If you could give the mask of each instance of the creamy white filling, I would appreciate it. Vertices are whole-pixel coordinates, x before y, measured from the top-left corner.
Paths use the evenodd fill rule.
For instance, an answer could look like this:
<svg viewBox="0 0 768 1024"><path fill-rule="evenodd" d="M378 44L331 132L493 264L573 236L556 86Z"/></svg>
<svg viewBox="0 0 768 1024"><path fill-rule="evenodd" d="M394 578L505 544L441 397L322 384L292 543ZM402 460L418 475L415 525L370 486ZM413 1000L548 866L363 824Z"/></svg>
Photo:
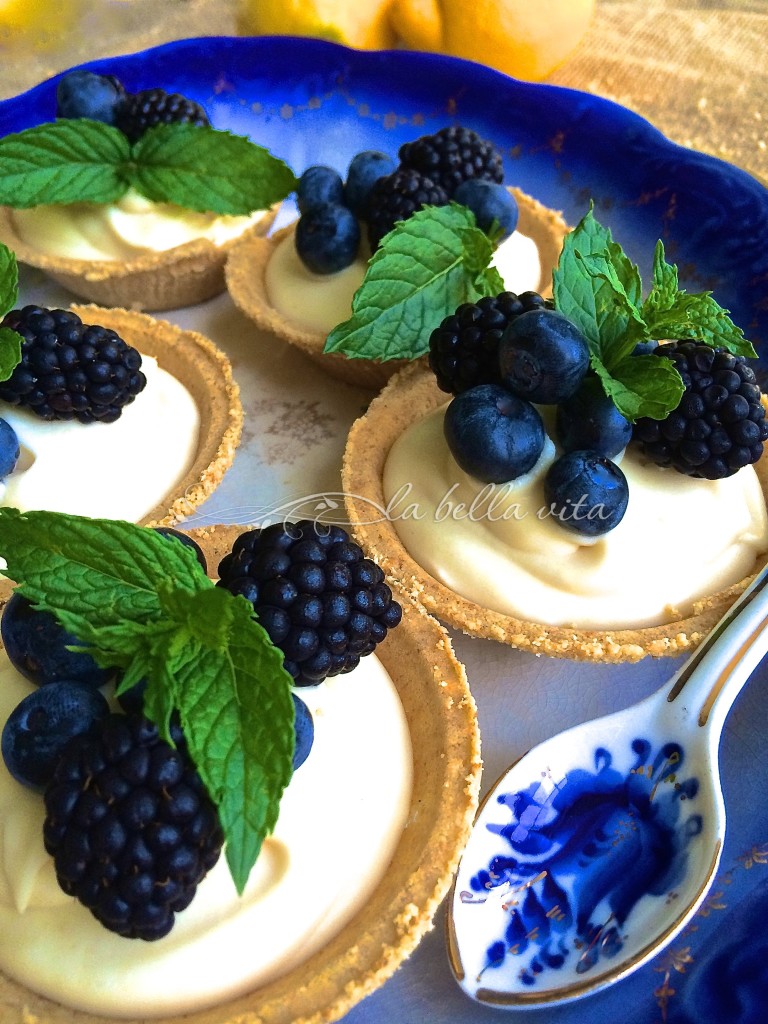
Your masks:
<svg viewBox="0 0 768 1024"><path fill-rule="evenodd" d="M290 970L325 945L364 904L387 868L406 822L410 802L412 758L408 729L396 690L376 656L368 656L354 672L301 691L315 718L315 741L307 762L297 771L283 797L275 833L266 841L243 896L238 898L223 856L201 884L191 905L178 916L172 933L157 942L124 939L104 929L82 905L59 890L50 857L44 851L41 832L44 813L42 798L14 781L0 762L0 935L0 969L40 994L87 1012L134 1018L192 1011L251 990ZM32 687L7 662L0 674L0 722Z"/></svg>
<svg viewBox="0 0 768 1024"><path fill-rule="evenodd" d="M768 549L768 517L758 478L751 466L722 481L697 480L654 465L629 448L620 462L629 484L629 506L617 528L592 540L563 527L547 510L542 479L556 452L550 442L534 470L518 481L497 485L484 484L460 470L443 439L444 406L403 432L391 449L385 468L383 482L388 516L406 549L430 574L461 595L484 607L541 623L591 628L634 627L667 622L691 611L695 601L743 579L754 568L757 557Z"/></svg>
<svg viewBox="0 0 768 1024"><path fill-rule="evenodd" d="M139 521L181 480L196 458L199 439L200 414L194 399L181 382L157 365L156 359L143 355L142 366L148 384L114 423L80 423L76 421L47 421L22 408L0 403L0 415L12 425L20 441L21 455L15 470L0 485L0 505L17 507L23 511L38 509L74 514Z"/></svg>
<svg viewBox="0 0 768 1024"><path fill-rule="evenodd" d="M353 297L363 280L368 264L366 256L359 256L351 265L336 273L325 275L315 274L304 265L296 251L293 232L289 232L275 246L266 267L265 280L268 301L284 318L306 329L328 334L336 325L350 318ZM537 246L531 238L516 232L501 244L494 254L493 260L507 287L519 293L528 290L539 290L541 286L541 267Z"/></svg>
<svg viewBox="0 0 768 1024"><path fill-rule="evenodd" d="M16 232L25 242L50 255L89 260L126 260L146 253L165 251L197 239L206 238L219 246L237 236L264 216L264 211L257 211L249 216L229 216L191 210L167 203L152 202L133 190L129 191L115 204L80 203L13 210L11 214Z"/></svg>

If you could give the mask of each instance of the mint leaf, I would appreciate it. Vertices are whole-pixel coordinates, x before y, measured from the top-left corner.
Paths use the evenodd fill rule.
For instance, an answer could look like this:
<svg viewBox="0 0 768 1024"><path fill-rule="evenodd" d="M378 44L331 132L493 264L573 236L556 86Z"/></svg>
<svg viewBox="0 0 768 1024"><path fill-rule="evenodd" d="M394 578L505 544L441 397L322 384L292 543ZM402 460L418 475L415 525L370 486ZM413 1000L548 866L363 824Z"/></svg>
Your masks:
<svg viewBox="0 0 768 1024"><path fill-rule="evenodd" d="M701 303L696 312L696 333L690 335L712 346L722 346L732 353L750 358L757 358L757 353L750 341L744 337L744 333L730 318L728 311L719 305L711 294L701 293Z"/></svg>
<svg viewBox="0 0 768 1024"><path fill-rule="evenodd" d="M0 508L0 554L7 560L6 574L21 584L21 591L38 606L52 612L66 629L74 633L100 664L125 668L121 692L146 677L144 710L167 738L170 716L178 711L191 756L217 808L227 844L227 858L237 889L241 892L266 835L275 825L280 797L291 776L294 740L291 681L279 652L258 623L248 602L217 587L206 577L193 552L150 529L127 523L44 512L22 513L12 508Z"/></svg>
<svg viewBox="0 0 768 1024"><path fill-rule="evenodd" d="M18 267L14 253L0 241L0 318L15 306L18 298Z"/></svg>
<svg viewBox="0 0 768 1024"><path fill-rule="evenodd" d="M296 177L286 164L246 138L203 126L184 124L160 125L149 131L132 147L119 129L90 119L64 119L0 138L0 203L16 208L87 201L99 203L116 202L131 184L150 200L173 203L194 210L242 216L282 200L296 187Z"/></svg>
<svg viewBox="0 0 768 1024"><path fill-rule="evenodd" d="M177 670L181 722L188 744L206 786L218 806L220 820L227 839L227 860L238 891L242 891L265 835L273 830L278 814L280 794L291 778L294 746L293 705L289 682L276 687L274 678L287 675L282 667L282 654L273 647L262 627L252 617L252 609L247 601L218 588L205 594L183 595L196 622L204 618L218 619L229 640L226 645L203 645L200 655Z"/></svg>
<svg viewBox="0 0 768 1024"><path fill-rule="evenodd" d="M17 332L9 328L0 328L0 381L5 381L10 377L21 359L21 350L22 338Z"/></svg>
<svg viewBox="0 0 768 1024"><path fill-rule="evenodd" d="M649 336L659 340L667 339L674 340L694 339L715 347L722 347L736 354L751 358L757 358L756 351L741 329L733 323L728 313L712 296L711 292L689 293L679 288L677 267L666 262L663 243L659 239L654 254L653 285L642 307L642 313L648 325Z"/></svg>
<svg viewBox="0 0 768 1024"><path fill-rule="evenodd" d="M0 319L16 305L18 297L18 266L13 252L0 242ZM0 381L8 380L21 359L21 345L22 339L18 333L9 328L0 327Z"/></svg>
<svg viewBox="0 0 768 1024"><path fill-rule="evenodd" d="M577 250L573 255L574 261L582 267L585 279L590 283L593 313L589 323L591 334L587 336L591 349L608 369L631 353L638 341L648 340L645 325L633 298L627 293L610 250L606 249L584 255ZM634 295L634 282L629 281L631 290Z"/></svg>
<svg viewBox="0 0 768 1024"><path fill-rule="evenodd" d="M130 154L130 146L125 136L115 127L86 119L71 119L38 126L0 139L0 203L20 209L45 204L63 204L85 201L103 203L117 201L127 190L126 164Z"/></svg>
<svg viewBox="0 0 768 1024"><path fill-rule="evenodd" d="M617 408L630 422L634 422L640 417L649 417L653 419L663 419L679 405L684 389L681 377L671 360L653 355L629 355L609 369L595 355L591 359L591 365L600 378L605 392L613 401Z"/></svg>
<svg viewBox="0 0 768 1024"><path fill-rule="evenodd" d="M386 360L400 358L413 359L427 352L430 332L463 302L473 302L484 295L497 294L504 289L498 271L488 267L493 251L492 243L476 223L474 216L467 208L451 202L448 206L423 208L396 226L384 239L370 261L363 282L353 298L351 318L333 329L325 344L325 352L342 352L349 357Z"/></svg>
<svg viewBox="0 0 768 1024"><path fill-rule="evenodd" d="M677 267L666 263L663 244L660 240L655 247L652 288L643 303L640 273L606 229L595 220L591 207L577 227L567 236L554 277L555 307L577 325L589 343L592 367L601 379L605 391L623 415L632 421L642 416L661 419L676 407L684 390L679 373L669 359L631 356L637 343L652 339L666 340L691 338L754 358L755 351L722 307L707 293L690 295L679 288Z"/></svg>
<svg viewBox="0 0 768 1024"><path fill-rule="evenodd" d="M649 313L657 313L672 308L679 291L677 266L666 263L663 242L658 239L654 252L653 275L653 284L643 305L643 311L647 318Z"/></svg>
<svg viewBox="0 0 768 1024"><path fill-rule="evenodd" d="M204 574L192 551L179 544L172 544L154 531L119 521L99 520L47 512L21 513L15 508L0 508L0 551L8 563L4 574L22 585L22 590L30 599L55 609L64 626L84 641L91 627L120 626L126 622L148 621L161 612L157 588L171 578L182 589L199 590L213 585Z"/></svg>
<svg viewBox="0 0 768 1024"><path fill-rule="evenodd" d="M284 199L297 185L297 178L285 163L244 137L202 126L186 124L159 125L146 133L133 147L130 179L135 188L148 198L158 202L169 202L194 210L239 215L266 208Z"/></svg>
<svg viewBox="0 0 768 1024"><path fill-rule="evenodd" d="M605 315L606 298L599 299L599 292L604 290L601 284L590 278L585 278L582 272L583 262L587 257L598 254L606 256L612 266L615 278L621 285L622 291L631 305L637 306L641 300L642 287L638 269L624 253L620 245L612 240L611 232L595 220L590 203L590 209L575 228L565 238L557 268L553 272L553 291L556 308L578 326L589 342L591 351L599 355L601 348L599 314Z"/></svg>

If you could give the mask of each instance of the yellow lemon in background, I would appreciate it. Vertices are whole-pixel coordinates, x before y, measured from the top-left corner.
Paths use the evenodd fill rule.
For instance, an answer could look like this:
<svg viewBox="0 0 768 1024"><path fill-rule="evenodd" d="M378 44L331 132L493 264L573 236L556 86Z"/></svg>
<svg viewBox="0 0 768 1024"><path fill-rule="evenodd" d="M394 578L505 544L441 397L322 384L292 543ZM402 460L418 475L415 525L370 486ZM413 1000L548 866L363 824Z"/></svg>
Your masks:
<svg viewBox="0 0 768 1024"><path fill-rule="evenodd" d="M238 29L243 34L268 34L315 36L357 48L378 49L392 47L395 42L395 34L387 15L392 0L247 0L239 6Z"/></svg>
<svg viewBox="0 0 768 1024"><path fill-rule="evenodd" d="M57 0L0 0L0 49L20 44L35 49L46 49L59 45L64 34L76 22L81 4L73 0L63 4Z"/></svg>
<svg viewBox="0 0 768 1024"><path fill-rule="evenodd" d="M446 53L483 63L516 77L538 81L565 60L578 44L586 31L595 6L595 0L240 0L239 31L249 34L287 34L317 36L360 48L388 48L399 42L412 49Z"/></svg>
<svg viewBox="0 0 768 1024"><path fill-rule="evenodd" d="M419 48L427 48L486 64L515 77L539 81L567 58L585 34L595 7L595 0L462 0L393 0L391 11L393 26L406 44Z"/></svg>

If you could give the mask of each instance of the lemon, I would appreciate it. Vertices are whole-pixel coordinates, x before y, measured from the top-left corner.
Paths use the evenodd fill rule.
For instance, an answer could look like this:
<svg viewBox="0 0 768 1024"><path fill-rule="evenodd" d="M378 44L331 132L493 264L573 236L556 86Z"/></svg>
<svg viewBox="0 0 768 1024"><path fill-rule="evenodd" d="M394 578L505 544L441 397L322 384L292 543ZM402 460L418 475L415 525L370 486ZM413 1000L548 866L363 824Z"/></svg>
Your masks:
<svg viewBox="0 0 768 1024"><path fill-rule="evenodd" d="M595 0L471 0L393 0L392 21L398 33L407 44L415 48L435 50L486 64L512 76L529 80L540 80L567 58L585 34L594 10Z"/></svg>
<svg viewBox="0 0 768 1024"><path fill-rule="evenodd" d="M22 45L38 50L59 46L62 40L63 33L77 21L81 4L78 0L71 0L65 5L56 0L0 0L0 49L7 46Z"/></svg>
<svg viewBox="0 0 768 1024"><path fill-rule="evenodd" d="M321 37L357 48L378 49L391 47L395 42L395 34L388 18L388 9L392 0L248 0L240 5L238 16L238 30L245 34L282 34Z"/></svg>
<svg viewBox="0 0 768 1024"><path fill-rule="evenodd" d="M398 40L413 49L447 53L486 64L515 77L538 81L566 59L585 34L595 6L594 0L452 0L240 0L239 30L245 33L319 36L359 48L389 48Z"/></svg>
<svg viewBox="0 0 768 1024"><path fill-rule="evenodd" d="M443 50L442 17L438 0L393 0L390 10L392 24L399 39L403 40L411 49L438 52Z"/></svg>

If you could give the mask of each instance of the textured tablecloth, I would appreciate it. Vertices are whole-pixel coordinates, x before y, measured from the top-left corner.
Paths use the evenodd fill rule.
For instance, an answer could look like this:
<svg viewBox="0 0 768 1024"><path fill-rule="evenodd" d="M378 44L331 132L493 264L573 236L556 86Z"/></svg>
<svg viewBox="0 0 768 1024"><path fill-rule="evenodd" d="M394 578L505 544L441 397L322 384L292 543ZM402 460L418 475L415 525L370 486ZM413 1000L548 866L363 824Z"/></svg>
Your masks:
<svg viewBox="0 0 768 1024"><path fill-rule="evenodd" d="M626 105L647 118L673 140L729 160L768 182L768 62L764 59L768 43L768 0L599 0L590 31L571 58L547 79L553 83L597 93ZM65 19L40 30L36 49L0 38L0 97L13 95L58 70L92 57L129 52L176 38L216 34L237 34L237 0L68 0Z"/></svg>

